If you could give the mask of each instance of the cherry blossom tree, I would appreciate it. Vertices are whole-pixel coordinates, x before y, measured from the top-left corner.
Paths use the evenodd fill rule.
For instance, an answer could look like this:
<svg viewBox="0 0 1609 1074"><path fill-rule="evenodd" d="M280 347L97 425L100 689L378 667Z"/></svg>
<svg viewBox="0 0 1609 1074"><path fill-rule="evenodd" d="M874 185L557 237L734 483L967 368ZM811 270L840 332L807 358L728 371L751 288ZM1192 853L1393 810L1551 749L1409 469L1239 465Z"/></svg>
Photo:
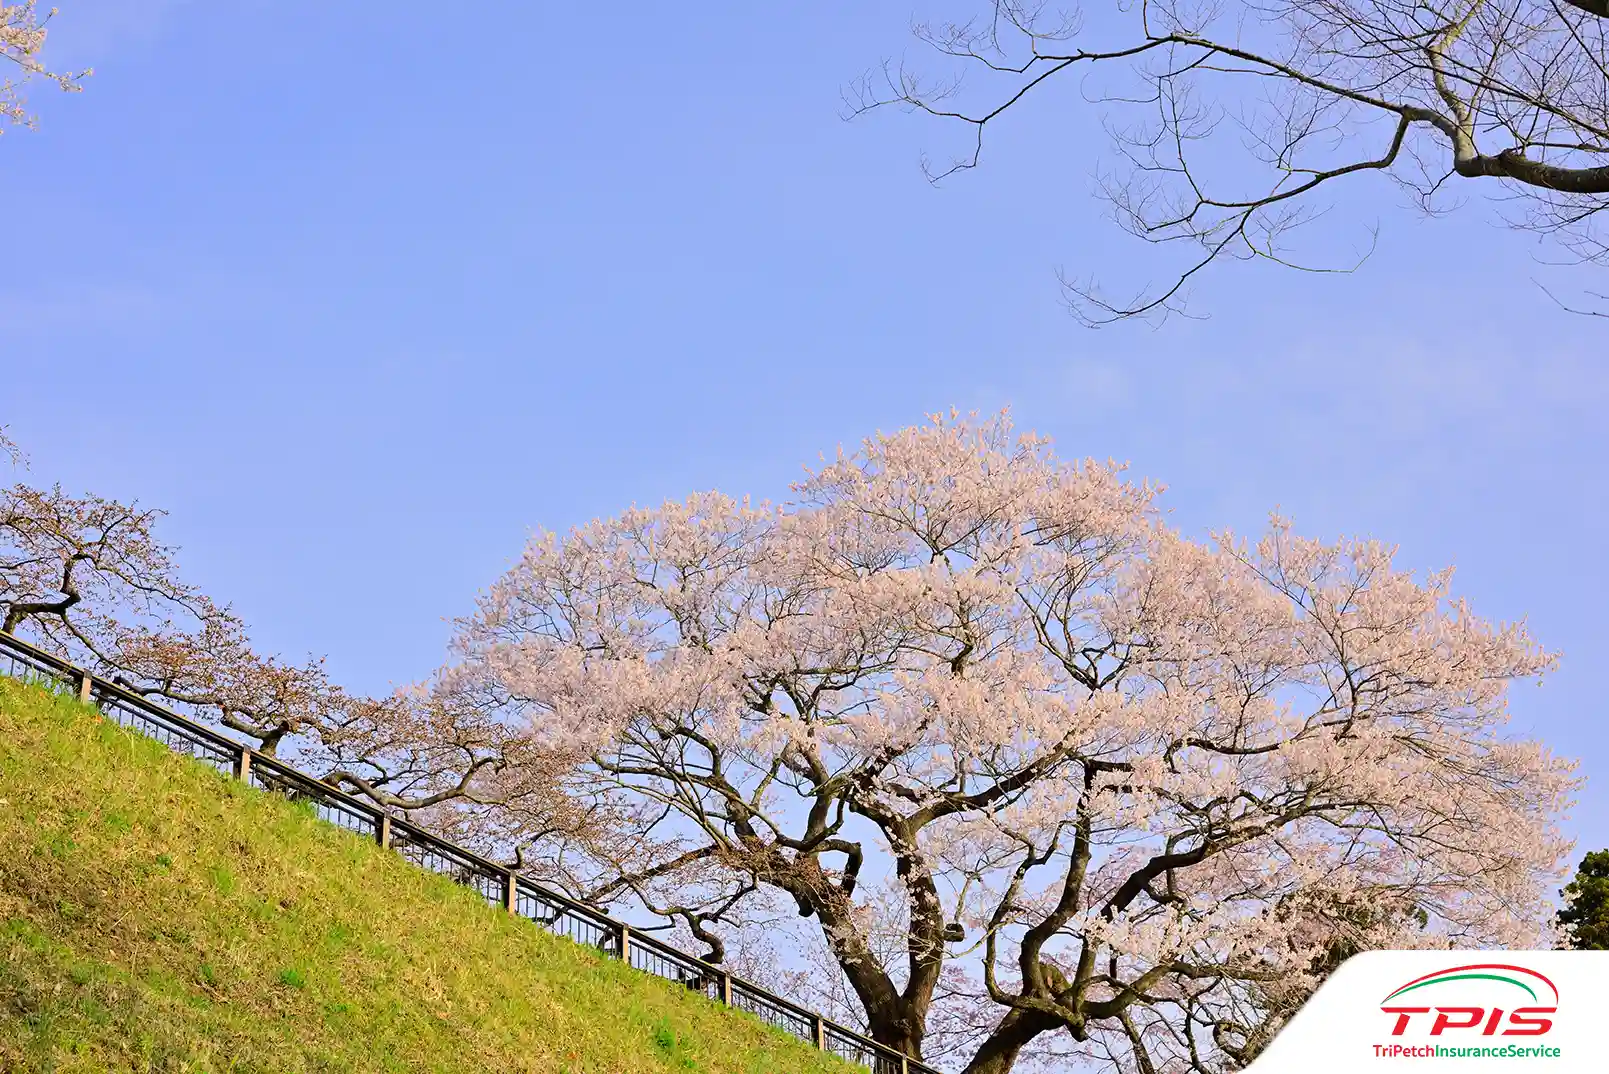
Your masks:
<svg viewBox="0 0 1609 1074"><path fill-rule="evenodd" d="M605 808L566 798L555 775L574 762L552 754L521 727L509 724L471 692L411 687L378 698L354 693L332 682L321 658L289 661L257 651L241 618L182 578L174 549L156 536L162 512L126 502L18 482L0 491L0 632L16 635L138 695L171 705L202 721L226 728L264 754L282 754L322 775L325 781L492 854L503 854L532 876L563 877L562 854L550 848L557 838L604 853L608 843L589 834L619 828L618 818L602 826ZM21 451L0 429L0 454L19 468L27 465Z"/></svg>
<svg viewBox="0 0 1609 1074"><path fill-rule="evenodd" d="M873 1037L910 1055L995 1074L1054 1051L1141 1072L1232 1069L1244 1065L1338 960L1366 946L1535 946L1552 936L1548 892L1569 849L1555 827L1575 784L1572 765L1504 733L1509 685L1554 667L1521 625L1490 625L1451 595L1449 571L1416 579L1378 542L1303 539L1279 518L1259 540L1188 538L1165 524L1153 489L1108 463L1058 461L1043 438L1015 433L1008 418L951 418L873 438L814 470L779 507L707 493L535 539L462 627L444 683L473 691L525 722L545 749L582 759L566 777L570 793L635 815L635 827L602 869L599 897L625 896L727 942L744 939L743 916L792 906Z"/></svg>
<svg viewBox="0 0 1609 1074"><path fill-rule="evenodd" d="M59 485L42 487L19 482L0 492L0 631L21 636L139 694L181 703L244 736L265 752L274 753L286 737L315 726L344 701L315 659L298 666L256 654L240 619L181 578L172 549L155 535L163 512L99 496L67 494ZM21 452L7 440L8 453L22 466Z"/></svg>
<svg viewBox="0 0 1609 1074"><path fill-rule="evenodd" d="M160 543L152 532L161 512L96 496L72 496L57 486L42 488L19 482L0 492L0 630L12 634L28 628L47 647L113 668L127 622L141 621L169 627L180 617L200 623L219 613L203 595L179 579L170 548ZM8 453L21 462L21 452L11 445Z"/></svg>
<svg viewBox="0 0 1609 1074"><path fill-rule="evenodd" d="M35 0L26 0L22 3L0 5L0 56L8 70L0 76L0 134L9 126L32 126L34 122L23 97L23 88L30 80L39 79L53 83L63 90L73 92L81 91L81 81L92 73L88 70L72 73L52 71L40 58L47 38L47 24L57 11L53 7L41 18Z"/></svg>

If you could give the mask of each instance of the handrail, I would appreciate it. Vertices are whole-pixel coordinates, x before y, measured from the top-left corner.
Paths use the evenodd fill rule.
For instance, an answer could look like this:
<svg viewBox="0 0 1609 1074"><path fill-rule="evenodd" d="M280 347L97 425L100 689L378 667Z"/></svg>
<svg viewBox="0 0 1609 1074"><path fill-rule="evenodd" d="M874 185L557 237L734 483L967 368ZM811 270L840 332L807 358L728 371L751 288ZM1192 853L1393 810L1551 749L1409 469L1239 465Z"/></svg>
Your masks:
<svg viewBox="0 0 1609 1074"><path fill-rule="evenodd" d="M0 631L0 672L19 679L42 675L75 692L81 700L98 708L102 715L259 788L312 802L321 818L372 839L423 868L446 875L480 892L488 901L553 932L600 949L638 969L682 984L726 1005L749 1011L768 1023L879 1074L940 1074L933 1068L694 955L684 952L600 911L540 885L472 851L445 840L368 802L258 751L213 728L155 704L140 695L8 634Z"/></svg>

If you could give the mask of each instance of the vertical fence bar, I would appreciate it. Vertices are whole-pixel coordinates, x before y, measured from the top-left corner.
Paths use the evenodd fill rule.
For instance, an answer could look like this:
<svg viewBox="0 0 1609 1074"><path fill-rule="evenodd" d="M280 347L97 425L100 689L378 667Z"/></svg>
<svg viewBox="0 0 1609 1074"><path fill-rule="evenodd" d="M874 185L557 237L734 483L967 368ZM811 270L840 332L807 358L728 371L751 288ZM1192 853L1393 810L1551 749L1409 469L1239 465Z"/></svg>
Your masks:
<svg viewBox="0 0 1609 1074"><path fill-rule="evenodd" d="M909 1060L907 1055L901 1055L900 1060L900 1064L901 1074L909 1074Z"/></svg>

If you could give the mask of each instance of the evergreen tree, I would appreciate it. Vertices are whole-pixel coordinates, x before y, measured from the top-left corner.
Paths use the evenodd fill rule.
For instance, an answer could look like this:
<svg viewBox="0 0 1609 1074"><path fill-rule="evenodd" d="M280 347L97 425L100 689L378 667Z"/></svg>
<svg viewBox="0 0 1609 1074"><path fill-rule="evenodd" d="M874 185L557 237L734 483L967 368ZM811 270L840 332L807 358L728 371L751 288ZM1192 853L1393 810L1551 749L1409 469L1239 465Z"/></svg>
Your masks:
<svg viewBox="0 0 1609 1074"><path fill-rule="evenodd" d="M1609 849L1587 853L1577 873L1562 891L1567 906L1558 915L1559 924L1566 930L1569 948L1581 950L1609 950Z"/></svg>

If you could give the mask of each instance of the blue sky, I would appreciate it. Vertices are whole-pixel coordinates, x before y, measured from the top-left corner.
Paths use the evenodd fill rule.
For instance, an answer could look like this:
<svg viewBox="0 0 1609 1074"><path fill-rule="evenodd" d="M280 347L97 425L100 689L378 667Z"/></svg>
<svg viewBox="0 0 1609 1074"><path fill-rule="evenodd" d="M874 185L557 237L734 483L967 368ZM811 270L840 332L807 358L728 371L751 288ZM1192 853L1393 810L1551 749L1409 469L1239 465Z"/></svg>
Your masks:
<svg viewBox="0 0 1609 1074"><path fill-rule="evenodd" d="M0 140L9 215L0 418L32 455L35 477L163 507L189 574L242 611L267 648L327 654L339 679L368 690L427 674L439 661L449 624L518 551L525 534L708 488L774 497L819 453L937 410L1012 407L1020 424L1054 435L1063 454L1115 457L1165 484L1178 525L1255 530L1276 505L1309 534L1364 534L1399 543L1410 566L1458 566L1458 587L1485 616L1522 617L1566 660L1558 676L1516 694L1516 723L1609 781L1609 746L1595 689L1605 645L1605 323L1563 315L1535 286L1538 251L1478 198L1447 219L1418 219L1383 182L1361 183L1325 234L1344 248L1378 220L1380 248L1359 274L1329 278L1232 265L1197 292L1209 320L1082 330L1059 305L1056 269L1141 282L1164 272L1148 249L1113 229L1089 191L1104 149L1096 116L1071 93L1049 94L999 129L984 168L935 188L921 178L919 154L953 151L957 131L896 112L842 122L840 89L884 56L922 58L907 29L930 1L769 4L485 6L62 0L52 60L98 70L81 95L33 92L43 129ZM1587 846L1609 845L1609 798L1590 785L1572 827Z"/></svg>

